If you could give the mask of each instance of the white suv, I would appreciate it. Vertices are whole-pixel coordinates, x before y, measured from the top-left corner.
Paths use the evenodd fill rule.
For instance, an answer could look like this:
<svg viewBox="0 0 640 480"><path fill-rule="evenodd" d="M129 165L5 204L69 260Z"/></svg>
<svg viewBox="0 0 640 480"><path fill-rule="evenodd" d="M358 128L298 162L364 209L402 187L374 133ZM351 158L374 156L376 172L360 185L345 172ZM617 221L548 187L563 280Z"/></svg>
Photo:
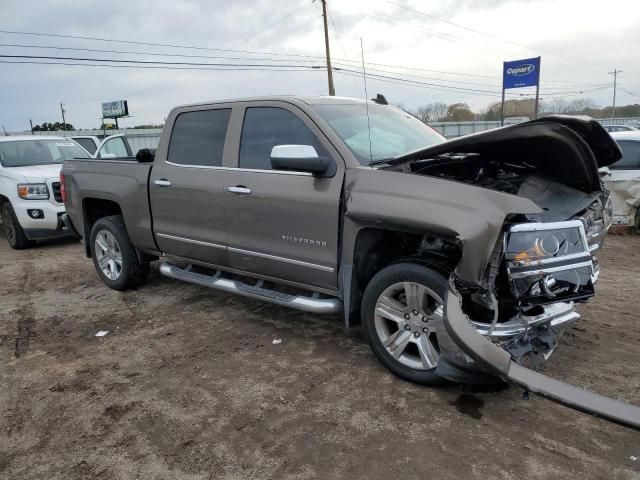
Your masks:
<svg viewBox="0 0 640 480"><path fill-rule="evenodd" d="M88 154L72 140L60 137L28 136L0 136L0 207L5 234L10 246L15 249L22 249L34 246L35 240L55 238L69 235L69 231L64 227L61 217L65 209L62 196L59 175L63 160L75 158L89 158Z"/></svg>

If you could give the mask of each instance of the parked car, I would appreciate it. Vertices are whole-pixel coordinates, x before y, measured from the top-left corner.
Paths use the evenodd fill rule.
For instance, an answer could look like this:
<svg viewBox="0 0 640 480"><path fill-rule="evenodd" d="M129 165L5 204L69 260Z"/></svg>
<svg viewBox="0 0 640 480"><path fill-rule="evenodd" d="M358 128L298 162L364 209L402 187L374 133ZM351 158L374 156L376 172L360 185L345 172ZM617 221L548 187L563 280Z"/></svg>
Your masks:
<svg viewBox="0 0 640 480"><path fill-rule="evenodd" d="M88 136L76 136L68 137L75 141L87 151L90 155L94 155L102 142L100 138L96 136L92 136L86 135Z"/></svg>
<svg viewBox="0 0 640 480"><path fill-rule="evenodd" d="M134 152L125 134L119 134L115 135L112 135L105 138L98 147L93 156L96 158L104 158L102 159L121 157L133 157L138 152Z"/></svg>
<svg viewBox="0 0 640 480"><path fill-rule="evenodd" d="M360 321L374 354L389 370L407 380L429 385L448 380L475 382L503 378L576 407L640 427L639 410L531 372L553 352L563 331L581 317L573 306L594 296L599 270L596 256L610 225L609 199L596 170L620 159L620 149L597 121L568 117L549 117L448 141L414 117L392 106L334 97L273 97L181 106L170 111L156 154L99 161L68 160L62 171L68 224L85 240L85 248L104 284L121 291L144 283L151 261L161 258L160 272L168 277L315 313L343 313L347 327Z"/></svg>
<svg viewBox="0 0 640 480"><path fill-rule="evenodd" d="M613 204L613 223L619 225L627 225L633 227L636 232L640 234L640 131L627 131L623 132L615 132L611 134L621 148L623 155L621 159L608 167L607 173L603 178L606 186L611 192L611 197Z"/></svg>
<svg viewBox="0 0 640 480"><path fill-rule="evenodd" d="M617 132L640 131L637 127L630 125L605 125L603 126L606 131L611 133L616 132Z"/></svg>
<svg viewBox="0 0 640 480"><path fill-rule="evenodd" d="M60 216L65 212L61 193L61 185L59 181L59 174L63 161L74 158L88 158L87 153L72 140L60 137L28 136L0 136L0 206L5 235L11 247L15 249L23 249L34 245L35 240L55 238L68 235L70 233L64 226Z"/></svg>

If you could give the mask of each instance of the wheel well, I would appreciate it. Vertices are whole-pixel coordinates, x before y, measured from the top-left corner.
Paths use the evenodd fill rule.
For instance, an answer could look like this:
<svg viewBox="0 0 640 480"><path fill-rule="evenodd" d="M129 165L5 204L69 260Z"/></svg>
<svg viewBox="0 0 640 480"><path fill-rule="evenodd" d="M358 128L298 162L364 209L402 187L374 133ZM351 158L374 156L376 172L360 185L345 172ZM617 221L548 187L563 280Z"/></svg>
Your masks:
<svg viewBox="0 0 640 480"><path fill-rule="evenodd" d="M370 228L365 228L358 233L354 249L353 268L350 297L350 323L360 322L358 313L364 290L373 276L382 269L394 263L405 262L419 263L439 271L448 276L455 267L460 259L462 251L460 246L456 239L449 239L438 235L427 233L416 233Z"/></svg>
<svg viewBox="0 0 640 480"><path fill-rule="evenodd" d="M116 202L108 200L92 198L85 198L83 202L84 228L84 236L86 253L89 258L91 256L90 245L90 233L96 221L104 217L114 215L122 215L122 211L120 207Z"/></svg>
<svg viewBox="0 0 640 480"><path fill-rule="evenodd" d="M0 195L0 206L1 208L4 203L8 203L9 201L9 199L3 195Z"/></svg>

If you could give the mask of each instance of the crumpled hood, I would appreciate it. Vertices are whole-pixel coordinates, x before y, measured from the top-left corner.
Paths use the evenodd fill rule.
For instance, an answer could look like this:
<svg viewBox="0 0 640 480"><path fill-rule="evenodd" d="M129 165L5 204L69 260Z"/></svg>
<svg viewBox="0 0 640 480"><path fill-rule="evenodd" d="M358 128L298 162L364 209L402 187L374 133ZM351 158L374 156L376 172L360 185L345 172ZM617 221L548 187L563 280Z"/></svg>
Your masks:
<svg viewBox="0 0 640 480"><path fill-rule="evenodd" d="M54 178L59 178L60 171L62 167L62 164L49 164L45 165L32 166L18 167L11 167L5 168L5 172L9 172L14 175L19 175L23 177L27 183L44 183L47 179Z"/></svg>
<svg viewBox="0 0 640 480"><path fill-rule="evenodd" d="M387 162L391 166L413 161L434 158L447 153L476 153L489 152L493 154L524 155L534 153L528 146L535 145L535 152L549 158L546 168L565 178L567 184L585 191L600 190L600 183L598 169L612 164L621 158L622 152L617 144L598 122L588 117L550 116L527 122L462 137L408 153Z"/></svg>

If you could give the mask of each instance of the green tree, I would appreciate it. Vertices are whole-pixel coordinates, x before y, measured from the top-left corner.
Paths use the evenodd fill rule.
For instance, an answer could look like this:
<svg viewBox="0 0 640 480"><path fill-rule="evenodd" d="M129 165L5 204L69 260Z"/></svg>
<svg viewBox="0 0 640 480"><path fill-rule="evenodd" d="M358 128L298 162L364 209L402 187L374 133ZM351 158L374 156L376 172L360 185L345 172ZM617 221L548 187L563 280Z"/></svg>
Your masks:
<svg viewBox="0 0 640 480"><path fill-rule="evenodd" d="M33 128L34 131L71 131L75 130L72 124L59 122L51 123L45 122L40 125L35 125Z"/></svg>
<svg viewBox="0 0 640 480"><path fill-rule="evenodd" d="M449 105L444 121L472 121L476 118L474 114L466 103L457 103Z"/></svg>

